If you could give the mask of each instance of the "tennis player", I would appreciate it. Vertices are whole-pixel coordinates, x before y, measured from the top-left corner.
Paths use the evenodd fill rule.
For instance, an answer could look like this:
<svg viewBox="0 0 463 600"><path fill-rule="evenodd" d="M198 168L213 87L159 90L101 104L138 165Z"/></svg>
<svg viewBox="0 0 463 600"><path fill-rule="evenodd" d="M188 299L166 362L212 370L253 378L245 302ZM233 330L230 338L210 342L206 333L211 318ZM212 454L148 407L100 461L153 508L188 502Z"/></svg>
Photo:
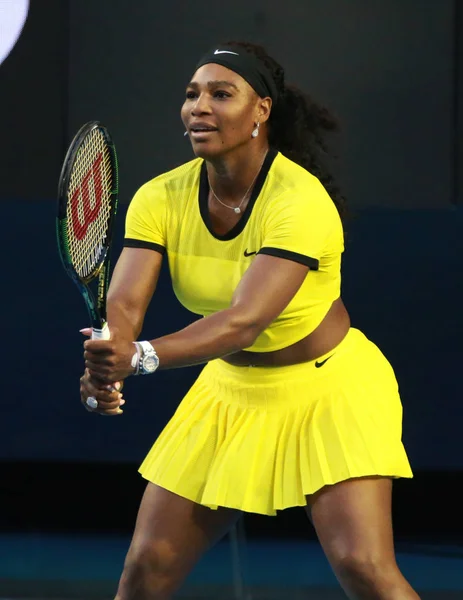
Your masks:
<svg viewBox="0 0 463 600"><path fill-rule="evenodd" d="M272 516L287 507L302 506L306 510L333 570L349 598L367 600L409 600L418 598L399 570L395 560L391 516L392 479L413 476L402 442L402 408L394 371L377 346L352 325L340 295L344 202L325 164L325 133L337 128L333 116L296 88L286 85L283 70L260 46L234 42L213 47L198 61L187 87L181 116L197 158L140 186L127 212L125 246L115 268L107 300L111 341L85 341L85 373L81 380L82 403L94 396L99 404L92 412L111 415L121 413L122 394L104 387L134 374L153 376L153 402L164 402L156 394L155 371L207 363L139 468L148 481L118 589L116 600L169 600L203 553L229 530L242 511ZM180 331L152 340L138 340L147 307L154 292L164 254L168 261L174 289L179 301L192 312L204 316Z"/></svg>

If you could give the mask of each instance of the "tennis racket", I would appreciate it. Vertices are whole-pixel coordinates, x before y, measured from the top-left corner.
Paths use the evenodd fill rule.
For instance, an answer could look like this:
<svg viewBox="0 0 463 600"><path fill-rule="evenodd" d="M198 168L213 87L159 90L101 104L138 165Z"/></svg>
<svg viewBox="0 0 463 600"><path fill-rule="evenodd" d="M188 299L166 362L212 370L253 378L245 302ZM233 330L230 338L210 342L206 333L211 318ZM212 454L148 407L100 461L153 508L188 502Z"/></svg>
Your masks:
<svg viewBox="0 0 463 600"><path fill-rule="evenodd" d="M59 180L58 195L57 238L60 257L67 273L79 289L85 302L92 326L92 339L109 339L110 334L106 319L106 298L109 281L110 263L110 251L118 200L118 168L116 151L108 130L96 120L83 125L72 140L64 160ZM96 295L89 284L97 279Z"/></svg>

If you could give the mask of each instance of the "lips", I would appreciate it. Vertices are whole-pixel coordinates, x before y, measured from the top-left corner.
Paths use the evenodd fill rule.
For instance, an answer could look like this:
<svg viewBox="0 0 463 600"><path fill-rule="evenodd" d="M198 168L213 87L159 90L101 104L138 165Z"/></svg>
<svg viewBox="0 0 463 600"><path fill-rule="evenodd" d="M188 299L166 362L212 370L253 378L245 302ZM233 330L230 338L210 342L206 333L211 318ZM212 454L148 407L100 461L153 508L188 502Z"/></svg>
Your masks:
<svg viewBox="0 0 463 600"><path fill-rule="evenodd" d="M217 131L217 127L211 125L207 123L203 123L200 122L196 123L190 124L190 131L196 133L205 133L210 132Z"/></svg>

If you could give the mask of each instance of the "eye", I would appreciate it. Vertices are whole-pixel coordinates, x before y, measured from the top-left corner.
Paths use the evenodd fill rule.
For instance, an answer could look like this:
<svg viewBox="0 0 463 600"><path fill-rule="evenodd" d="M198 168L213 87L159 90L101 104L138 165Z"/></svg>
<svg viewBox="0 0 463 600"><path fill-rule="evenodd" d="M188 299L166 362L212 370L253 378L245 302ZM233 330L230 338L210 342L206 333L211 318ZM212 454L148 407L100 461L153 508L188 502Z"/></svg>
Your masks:
<svg viewBox="0 0 463 600"><path fill-rule="evenodd" d="M186 98L189 99L194 99L196 97L196 93L193 91L190 90L186 92Z"/></svg>
<svg viewBox="0 0 463 600"><path fill-rule="evenodd" d="M214 97L220 99L225 99L231 97L231 95L230 94L226 92L221 90L218 90L214 92Z"/></svg>

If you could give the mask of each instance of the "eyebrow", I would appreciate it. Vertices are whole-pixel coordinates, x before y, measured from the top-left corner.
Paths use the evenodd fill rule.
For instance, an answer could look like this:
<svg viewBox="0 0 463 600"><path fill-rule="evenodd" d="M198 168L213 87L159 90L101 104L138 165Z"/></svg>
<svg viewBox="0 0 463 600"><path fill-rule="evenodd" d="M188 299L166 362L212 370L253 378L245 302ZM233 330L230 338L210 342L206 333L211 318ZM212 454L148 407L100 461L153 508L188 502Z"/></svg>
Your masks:
<svg viewBox="0 0 463 600"><path fill-rule="evenodd" d="M225 80L212 80L207 82L207 86L208 88L212 88L222 86L228 86L233 88L239 91L239 89L237 85L232 82ZM195 88L196 90L199 86L197 82L191 81L188 85L187 87Z"/></svg>

